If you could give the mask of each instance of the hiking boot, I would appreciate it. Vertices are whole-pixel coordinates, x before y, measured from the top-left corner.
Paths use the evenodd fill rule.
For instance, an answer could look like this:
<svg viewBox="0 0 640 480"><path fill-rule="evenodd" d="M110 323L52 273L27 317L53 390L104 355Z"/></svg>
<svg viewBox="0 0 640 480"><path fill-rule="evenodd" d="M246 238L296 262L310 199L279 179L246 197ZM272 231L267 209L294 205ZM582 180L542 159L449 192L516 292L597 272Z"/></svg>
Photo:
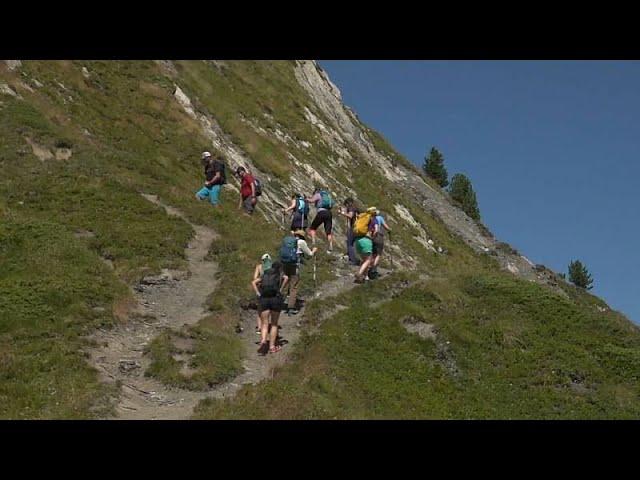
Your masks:
<svg viewBox="0 0 640 480"><path fill-rule="evenodd" d="M364 276L358 275L356 275L354 281L354 283L362 284L365 283L365 279Z"/></svg>
<svg viewBox="0 0 640 480"><path fill-rule="evenodd" d="M299 313L299 309L295 308L294 308L287 310L287 314L291 316L292 315L297 315Z"/></svg>
<svg viewBox="0 0 640 480"><path fill-rule="evenodd" d="M265 355L268 353L269 349L269 345L266 341L265 343L261 343L259 349L256 351L261 355Z"/></svg>

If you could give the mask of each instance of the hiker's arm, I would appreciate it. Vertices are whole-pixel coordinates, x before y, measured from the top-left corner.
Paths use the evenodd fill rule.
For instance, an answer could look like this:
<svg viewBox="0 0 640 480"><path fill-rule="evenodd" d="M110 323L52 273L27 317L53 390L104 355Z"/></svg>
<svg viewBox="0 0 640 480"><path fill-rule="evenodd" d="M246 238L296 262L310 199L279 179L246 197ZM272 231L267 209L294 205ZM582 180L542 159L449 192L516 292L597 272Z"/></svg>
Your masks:
<svg viewBox="0 0 640 480"><path fill-rule="evenodd" d="M255 180L251 182L251 194L252 198L254 198L256 197L255 186Z"/></svg>
<svg viewBox="0 0 640 480"><path fill-rule="evenodd" d="M281 293L283 293L286 286L287 286L289 279L290 278L286 275L283 275L283 280L282 285L280 289Z"/></svg>
<svg viewBox="0 0 640 480"><path fill-rule="evenodd" d="M207 182L210 184L214 184L217 180L219 180L221 176L220 171L217 171L211 181Z"/></svg>
<svg viewBox="0 0 640 480"><path fill-rule="evenodd" d="M260 297L260 293L257 285L261 282L261 278L257 278L252 281L252 286L257 296Z"/></svg>
<svg viewBox="0 0 640 480"><path fill-rule="evenodd" d="M314 247L313 250L310 250L306 242L307 241L301 241L300 244L300 248L303 253L308 256L311 257L317 252L317 247Z"/></svg>
<svg viewBox="0 0 640 480"><path fill-rule="evenodd" d="M388 226L388 225L385 221L384 224L383 223L385 230L386 230L390 232L393 230Z"/></svg>
<svg viewBox="0 0 640 480"><path fill-rule="evenodd" d="M288 208L287 208L283 210L285 214L289 212L294 210L296 205L296 200L294 199Z"/></svg>
<svg viewBox="0 0 640 480"><path fill-rule="evenodd" d="M261 274L261 264L257 265L254 271L254 275L253 279L255 280L259 278L260 278Z"/></svg>

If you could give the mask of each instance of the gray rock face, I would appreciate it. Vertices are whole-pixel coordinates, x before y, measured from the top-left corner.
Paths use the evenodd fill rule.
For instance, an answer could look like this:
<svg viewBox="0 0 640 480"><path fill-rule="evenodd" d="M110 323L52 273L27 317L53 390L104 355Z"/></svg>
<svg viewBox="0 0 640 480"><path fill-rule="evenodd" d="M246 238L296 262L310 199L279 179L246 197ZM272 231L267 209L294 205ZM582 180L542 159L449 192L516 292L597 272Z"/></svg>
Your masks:
<svg viewBox="0 0 640 480"><path fill-rule="evenodd" d="M534 264L524 257L516 253L496 248L499 242L489 232L485 233L472 219L451 203L444 192L433 187L424 181L417 171L411 171L403 165L393 165L388 157L377 151L368 137L366 128L352 111L342 104L340 92L315 61L298 61L296 69L296 78L314 100L316 105L332 124L324 128L333 128L343 140L355 146L373 167L383 171L388 178L400 185L407 192L414 204L421 205L425 210L442 221L450 231L461 238L477 252L494 255L504 269L529 280L557 287L557 280L552 271L541 274L535 270ZM554 288L558 293L565 294L560 288Z"/></svg>
<svg viewBox="0 0 640 480"><path fill-rule="evenodd" d="M0 94L8 95L11 96L15 98L20 98L18 94L7 84L5 83L0 83Z"/></svg>
<svg viewBox="0 0 640 480"><path fill-rule="evenodd" d="M335 155L328 159L331 166L327 168L298 160L292 153L288 153L289 158L295 165L288 185L282 185L283 191L305 191L311 181L325 178L335 198L358 197L357 192L348 184L344 184L337 180L331 170L343 169L354 161L352 153L357 154L359 162L367 162L374 170L396 184L407 193L407 201L411 205L419 205L429 214L441 220L451 232L459 237L478 253L492 255L504 269L529 280L552 285L559 293L565 294L557 285L554 272L536 272L533 263L510 248L499 248L506 244L496 241L493 235L452 204L445 193L427 183L421 176L419 170L395 162L385 153L377 150L368 134L369 129L362 124L354 112L342 103L341 93L315 61L296 61L294 72L297 80L313 102L303 107L304 118L314 127L318 141L329 146ZM186 92L176 83L174 97L188 116L198 121L213 147L225 153L231 170L241 165L246 167L260 178L268 182L271 178L258 169L247 154L223 131L211 112L197 111ZM265 207L259 211L270 221L286 227L290 219L283 219L280 213L284 199L267 189L259 201ZM434 244L422 226L413 226L415 239L434 254L446 254L445 250ZM294 143L295 134L277 129L276 134L263 131L249 119L243 118L246 123L253 126L260 135L268 135L288 145ZM414 261L408 253L392 248L400 266L412 268ZM346 224L337 217L334 221L334 232L338 238L344 235ZM159 62L167 75L177 82L171 62ZM399 205L394 213L407 212L403 205ZM226 187L238 191L231 181ZM307 142L306 148L312 148L312 144ZM225 68L222 64L212 68Z"/></svg>
<svg viewBox="0 0 640 480"><path fill-rule="evenodd" d="M5 62L9 71L13 71L20 68L22 64L23 63L19 60L5 60Z"/></svg>

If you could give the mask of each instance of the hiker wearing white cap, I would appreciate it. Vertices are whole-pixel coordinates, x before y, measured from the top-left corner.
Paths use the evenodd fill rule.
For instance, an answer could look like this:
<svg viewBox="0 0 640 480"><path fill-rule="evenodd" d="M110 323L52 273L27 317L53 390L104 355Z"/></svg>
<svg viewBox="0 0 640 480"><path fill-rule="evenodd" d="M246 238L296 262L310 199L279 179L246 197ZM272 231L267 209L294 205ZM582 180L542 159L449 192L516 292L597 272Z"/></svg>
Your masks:
<svg viewBox="0 0 640 480"><path fill-rule="evenodd" d="M202 155L202 160L204 167L205 176L206 180L204 186L196 194L196 198L199 200L203 200L208 197L212 205L216 207L219 205L219 196L222 185L226 182L225 169L225 165L221 156L215 159L212 156L210 152L206 151Z"/></svg>
<svg viewBox="0 0 640 480"><path fill-rule="evenodd" d="M273 264L272 259L269 253L264 253L261 258L261 262L257 264L254 271L253 282L263 277L265 271L269 270ZM259 334L261 333L261 327L262 325L260 313L258 311L257 320L256 333Z"/></svg>

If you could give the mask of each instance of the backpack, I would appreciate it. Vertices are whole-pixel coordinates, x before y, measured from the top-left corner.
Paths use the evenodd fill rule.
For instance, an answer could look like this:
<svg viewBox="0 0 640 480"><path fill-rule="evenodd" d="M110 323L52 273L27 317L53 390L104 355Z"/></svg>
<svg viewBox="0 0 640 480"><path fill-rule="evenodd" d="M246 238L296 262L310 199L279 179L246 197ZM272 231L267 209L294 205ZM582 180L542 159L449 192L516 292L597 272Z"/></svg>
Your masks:
<svg viewBox="0 0 640 480"><path fill-rule="evenodd" d="M354 236L359 237L366 236L369 231L369 226L373 216L373 212L364 212L357 215L356 219L353 226L353 232Z"/></svg>
<svg viewBox="0 0 640 480"><path fill-rule="evenodd" d="M309 206L307 202L302 197L298 197L297 200L297 204L296 211L306 216L309 212Z"/></svg>
<svg viewBox="0 0 640 480"><path fill-rule="evenodd" d="M254 177L255 193L256 197L262 195L262 184L259 179L258 179Z"/></svg>
<svg viewBox="0 0 640 480"><path fill-rule="evenodd" d="M297 249L298 239L293 236L286 236L283 240L280 250L280 258L282 263L287 264L293 264L298 263L298 258Z"/></svg>
<svg viewBox="0 0 640 480"><path fill-rule="evenodd" d="M330 195L327 191L323 190L319 191L321 197L320 208L331 209L334 205L334 203Z"/></svg>
<svg viewBox="0 0 640 480"><path fill-rule="evenodd" d="M215 160L213 164L214 172L219 169L220 173L220 185L222 185L226 183L226 178L225 165L222 161Z"/></svg>
<svg viewBox="0 0 640 480"><path fill-rule="evenodd" d="M277 296L280 290L280 276L278 271L274 269L270 269L265 271L262 277L260 292L262 297L273 297Z"/></svg>
<svg viewBox="0 0 640 480"><path fill-rule="evenodd" d="M266 260L262 260L262 264L263 274L271 268L272 264L273 263L271 259L264 259Z"/></svg>

